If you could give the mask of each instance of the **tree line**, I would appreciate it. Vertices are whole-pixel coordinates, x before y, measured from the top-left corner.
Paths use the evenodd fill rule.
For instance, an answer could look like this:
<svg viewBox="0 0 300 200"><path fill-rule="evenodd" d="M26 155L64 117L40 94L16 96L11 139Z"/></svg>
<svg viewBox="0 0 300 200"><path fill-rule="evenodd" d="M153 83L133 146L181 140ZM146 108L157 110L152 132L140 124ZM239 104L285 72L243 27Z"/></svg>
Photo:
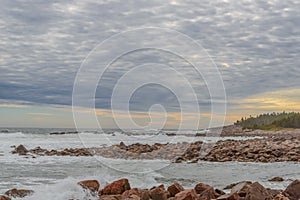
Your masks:
<svg viewBox="0 0 300 200"><path fill-rule="evenodd" d="M298 112L291 112L287 113L287 112L278 113L272 112L274 113L267 113L258 115L255 117L251 116L247 118L248 117L243 117L234 124L236 125L240 125L244 128L253 129L260 129L267 130L265 129L288 128L300 128L300 113Z"/></svg>

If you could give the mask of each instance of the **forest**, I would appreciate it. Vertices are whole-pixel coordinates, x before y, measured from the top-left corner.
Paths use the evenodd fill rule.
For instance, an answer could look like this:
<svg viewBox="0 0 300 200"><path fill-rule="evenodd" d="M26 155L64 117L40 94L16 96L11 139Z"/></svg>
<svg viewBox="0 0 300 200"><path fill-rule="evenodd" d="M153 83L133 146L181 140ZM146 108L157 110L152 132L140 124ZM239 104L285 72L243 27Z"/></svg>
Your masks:
<svg viewBox="0 0 300 200"><path fill-rule="evenodd" d="M290 113L284 112L278 113L272 112L274 113L268 113L259 115L255 117L251 116L247 118L248 117L243 117L235 123L235 125L239 125L243 127L245 129L253 129L272 130L276 129L293 128L300 128L300 113L298 112L288 112Z"/></svg>

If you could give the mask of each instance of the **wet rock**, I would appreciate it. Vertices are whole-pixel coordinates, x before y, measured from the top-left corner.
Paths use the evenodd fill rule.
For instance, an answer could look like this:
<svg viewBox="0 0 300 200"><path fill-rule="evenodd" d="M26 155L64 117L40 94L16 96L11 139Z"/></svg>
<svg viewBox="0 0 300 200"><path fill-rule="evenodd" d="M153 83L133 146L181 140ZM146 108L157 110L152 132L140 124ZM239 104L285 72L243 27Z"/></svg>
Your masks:
<svg viewBox="0 0 300 200"><path fill-rule="evenodd" d="M299 200L300 198L300 180L296 180L294 181L284 190L283 195L287 197L291 200Z"/></svg>
<svg viewBox="0 0 300 200"><path fill-rule="evenodd" d="M170 197L173 197L178 193L185 190L184 189L179 183L174 183L174 184L168 187L167 190L169 193Z"/></svg>
<svg viewBox="0 0 300 200"><path fill-rule="evenodd" d="M140 190L140 194L141 200L150 200L150 194L149 190Z"/></svg>
<svg viewBox="0 0 300 200"><path fill-rule="evenodd" d="M224 194L218 197L217 200L235 200L239 199L239 197L237 193L233 193L229 194Z"/></svg>
<svg viewBox="0 0 300 200"><path fill-rule="evenodd" d="M197 194L194 189L190 189L192 190L185 190L180 192L176 194L174 200L199 200L199 199L197 195Z"/></svg>
<svg viewBox="0 0 300 200"><path fill-rule="evenodd" d="M260 199L265 200L269 200L273 199L272 197L266 189L262 185L257 182L251 184L248 189L245 198L245 200L258 200Z"/></svg>
<svg viewBox="0 0 300 200"><path fill-rule="evenodd" d="M10 200L12 199L6 196L0 195L0 200Z"/></svg>
<svg viewBox="0 0 300 200"><path fill-rule="evenodd" d="M85 181L81 181L77 183L85 189L87 189L93 193L94 193L98 192L100 185L98 181L96 180L83 180Z"/></svg>
<svg viewBox="0 0 300 200"><path fill-rule="evenodd" d="M19 146L15 148L16 149L12 151L13 154L26 155L27 155L28 151L23 145L19 145Z"/></svg>
<svg viewBox="0 0 300 200"><path fill-rule="evenodd" d="M14 189L9 190L5 192L5 196L6 195L10 197L18 198L22 198L26 196L34 194L33 193L33 191L31 190L22 189L18 189L14 188Z"/></svg>
<svg viewBox="0 0 300 200"><path fill-rule="evenodd" d="M105 188L99 191L99 195L116 195L120 194L120 195L127 190L131 190L130 185L128 181L128 179L122 179L115 181L104 187Z"/></svg>
<svg viewBox="0 0 300 200"><path fill-rule="evenodd" d="M140 200L140 197L138 195L132 194L127 197L123 199L125 200Z"/></svg>
<svg viewBox="0 0 300 200"><path fill-rule="evenodd" d="M99 200L123 200L122 195L103 195L99 197Z"/></svg>
<svg viewBox="0 0 300 200"><path fill-rule="evenodd" d="M213 188L214 187L211 187L207 189L200 194L199 195L199 199L202 200L206 200L215 199L216 197L215 192Z"/></svg>
<svg viewBox="0 0 300 200"><path fill-rule="evenodd" d="M194 188L194 189L198 195L199 194L200 194L206 190L213 188L212 186L202 183L197 184Z"/></svg>
<svg viewBox="0 0 300 200"><path fill-rule="evenodd" d="M281 177L274 177L268 180L270 182L281 182L285 180Z"/></svg>
<svg viewBox="0 0 300 200"><path fill-rule="evenodd" d="M122 193L122 197L125 198L130 197L128 196L135 195L140 196L140 193L138 189L136 188L132 188L134 189L127 190Z"/></svg>
<svg viewBox="0 0 300 200"><path fill-rule="evenodd" d="M168 195L167 192L162 184L161 186L159 186L155 188L150 190L150 196L152 200L167 200L168 196L167 198Z"/></svg>
<svg viewBox="0 0 300 200"><path fill-rule="evenodd" d="M250 187L252 184L252 182L241 182L237 184L231 189L231 194L237 193L239 196L240 197L246 197L247 192Z"/></svg>

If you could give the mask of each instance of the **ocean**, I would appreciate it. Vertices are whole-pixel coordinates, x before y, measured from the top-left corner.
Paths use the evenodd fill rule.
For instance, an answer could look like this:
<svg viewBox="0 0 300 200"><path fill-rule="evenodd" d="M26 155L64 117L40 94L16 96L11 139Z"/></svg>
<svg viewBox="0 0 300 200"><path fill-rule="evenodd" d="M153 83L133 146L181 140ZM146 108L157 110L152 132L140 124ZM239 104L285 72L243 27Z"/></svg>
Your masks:
<svg viewBox="0 0 300 200"><path fill-rule="evenodd" d="M1 128L0 133L0 195L9 189L15 188L35 190L34 194L22 199L29 200L51 199L62 200L74 198L83 199L85 195L81 187L77 185L78 181L89 179L98 179L102 188L109 182L122 178L128 178L132 187L149 188L162 184L169 185L175 182L178 182L187 188L191 188L197 183L202 182L213 186L220 189L231 183L247 180L252 181L258 181L267 187L278 189L285 188L293 179L300 179L300 163L289 162L267 163L235 162L226 162L220 163L199 161L198 163L173 163L167 160L132 160L105 158L98 156L77 157L65 156L36 156L36 159L29 156L21 156L11 153L13 145L23 144L28 149L38 147L49 149L56 149L75 148L108 146L122 142L126 144L142 143L146 144L188 142L199 141L212 142L229 139L240 140L247 139L250 137L192 137L193 134L206 131L207 130L197 131L190 130L182 131L178 136L167 136L176 132L172 130L155 131L157 130L129 130L123 131L110 129L102 131L92 130L83 131L77 134L49 134L55 132L70 132L75 130L67 129L40 129L18 128ZM284 178L285 182L269 182L267 180L275 176L279 176Z"/></svg>

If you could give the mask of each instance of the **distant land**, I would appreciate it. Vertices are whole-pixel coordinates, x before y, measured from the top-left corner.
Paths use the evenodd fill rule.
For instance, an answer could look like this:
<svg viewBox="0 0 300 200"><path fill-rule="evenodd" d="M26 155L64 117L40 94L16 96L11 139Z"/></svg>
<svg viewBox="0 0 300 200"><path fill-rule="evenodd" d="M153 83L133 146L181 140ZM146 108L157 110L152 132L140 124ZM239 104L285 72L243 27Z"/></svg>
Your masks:
<svg viewBox="0 0 300 200"><path fill-rule="evenodd" d="M298 112L292 112L286 113L288 112L284 112L278 113L275 112L271 113L261 114L255 117L251 116L249 118L245 117L243 117L235 123L235 125L239 125L243 127L243 129L250 129L257 130L255 129L268 130L274 130L291 129L300 128L300 113Z"/></svg>

